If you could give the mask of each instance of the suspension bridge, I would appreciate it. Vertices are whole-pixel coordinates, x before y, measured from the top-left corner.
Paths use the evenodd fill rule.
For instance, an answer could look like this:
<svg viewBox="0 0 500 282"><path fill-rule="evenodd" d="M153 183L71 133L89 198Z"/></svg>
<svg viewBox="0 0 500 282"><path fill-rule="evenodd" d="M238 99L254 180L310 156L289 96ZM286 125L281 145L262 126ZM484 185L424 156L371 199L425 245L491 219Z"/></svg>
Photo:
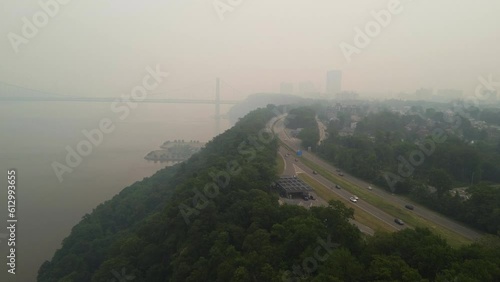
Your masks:
<svg viewBox="0 0 500 282"><path fill-rule="evenodd" d="M65 95L28 88L3 82L0 82L0 102L98 102L111 103L120 99L116 97L95 97L81 96ZM163 95L178 96L173 93L151 93L146 99L133 101L139 103L158 103L181 104L210 104L215 105L215 126L216 134L220 134L220 124L222 116L220 110L221 105L234 105L240 103L242 100L226 100L220 98L221 90L221 81L218 77L215 82L215 95L214 99L196 99L174 98L164 98L150 97L153 96Z"/></svg>

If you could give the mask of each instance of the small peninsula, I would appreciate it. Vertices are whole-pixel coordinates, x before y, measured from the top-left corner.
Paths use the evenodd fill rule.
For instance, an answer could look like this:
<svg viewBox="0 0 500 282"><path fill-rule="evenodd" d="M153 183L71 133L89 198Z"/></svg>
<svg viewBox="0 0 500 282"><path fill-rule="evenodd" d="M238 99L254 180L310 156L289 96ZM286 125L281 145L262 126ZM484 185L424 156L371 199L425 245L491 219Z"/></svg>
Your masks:
<svg viewBox="0 0 500 282"><path fill-rule="evenodd" d="M183 140L178 140L170 141L170 140L165 142L160 146L161 150L156 150L152 151L145 156L146 160L157 162L170 162L173 164L187 160L190 157L195 153L199 151L204 147L205 143L196 140L192 140L187 142Z"/></svg>

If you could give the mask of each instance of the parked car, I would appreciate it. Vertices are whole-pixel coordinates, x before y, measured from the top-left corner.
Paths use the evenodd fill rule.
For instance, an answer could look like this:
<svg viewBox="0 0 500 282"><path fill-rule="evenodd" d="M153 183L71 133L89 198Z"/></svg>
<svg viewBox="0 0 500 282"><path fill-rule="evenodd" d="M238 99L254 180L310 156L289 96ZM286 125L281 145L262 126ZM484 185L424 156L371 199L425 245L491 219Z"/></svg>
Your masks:
<svg viewBox="0 0 500 282"><path fill-rule="evenodd" d="M395 220L393 221L399 225L404 225L404 224L403 220L402 220L398 218L395 218L397 219L393 219Z"/></svg>
<svg viewBox="0 0 500 282"><path fill-rule="evenodd" d="M405 209L406 208L410 210L414 210L414 206L409 204L405 205Z"/></svg>
<svg viewBox="0 0 500 282"><path fill-rule="evenodd" d="M304 195L303 198L306 202L307 201L309 200L309 196L308 195Z"/></svg>

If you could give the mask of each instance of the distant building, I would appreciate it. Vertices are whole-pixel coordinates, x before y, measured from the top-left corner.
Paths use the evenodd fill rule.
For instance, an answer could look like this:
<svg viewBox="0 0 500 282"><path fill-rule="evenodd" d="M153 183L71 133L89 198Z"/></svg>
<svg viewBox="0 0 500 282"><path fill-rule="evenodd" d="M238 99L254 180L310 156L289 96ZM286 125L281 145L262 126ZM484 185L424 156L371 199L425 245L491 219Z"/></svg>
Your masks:
<svg viewBox="0 0 500 282"><path fill-rule="evenodd" d="M277 188L281 195L287 198L301 198L305 196L309 196L309 193L314 190L308 185L301 180L295 177L287 176L282 176L276 183Z"/></svg>
<svg viewBox="0 0 500 282"><path fill-rule="evenodd" d="M280 86L280 93L283 94L293 94L294 90L293 84L288 82L282 82Z"/></svg>
<svg viewBox="0 0 500 282"><path fill-rule="evenodd" d="M292 136L293 137L297 137L303 129L304 128L296 128L298 129L294 129L290 131L290 133Z"/></svg>
<svg viewBox="0 0 500 282"><path fill-rule="evenodd" d="M350 125L350 129L355 130L357 127L358 122L352 122Z"/></svg>
<svg viewBox="0 0 500 282"><path fill-rule="evenodd" d="M342 81L342 72L339 70L332 70L327 72L326 83L326 93L327 97L332 98L337 94L340 93L342 89L341 85Z"/></svg>

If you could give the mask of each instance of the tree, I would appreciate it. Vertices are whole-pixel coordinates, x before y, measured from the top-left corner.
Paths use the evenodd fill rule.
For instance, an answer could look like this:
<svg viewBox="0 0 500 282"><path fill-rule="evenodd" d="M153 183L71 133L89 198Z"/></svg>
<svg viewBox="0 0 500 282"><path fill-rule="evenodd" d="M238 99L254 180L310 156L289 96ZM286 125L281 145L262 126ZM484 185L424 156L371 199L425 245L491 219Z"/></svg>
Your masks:
<svg viewBox="0 0 500 282"><path fill-rule="evenodd" d="M357 258L352 255L350 251L344 248L340 248L342 249L337 249L332 252L324 263L322 263L319 269L319 274L337 278L341 281L360 281L363 275L364 267L357 259Z"/></svg>
<svg viewBox="0 0 500 282"><path fill-rule="evenodd" d="M428 177L429 177L429 185L430 185L436 188L437 190L438 195L441 196L452 188L452 180L450 176L445 170L441 169L434 169L432 170L431 170Z"/></svg>
<svg viewBox="0 0 500 282"><path fill-rule="evenodd" d="M418 271L412 268L403 260L399 257L394 255L390 256L376 255L371 263L368 272L369 281L397 281L410 282L423 281L423 280Z"/></svg>

